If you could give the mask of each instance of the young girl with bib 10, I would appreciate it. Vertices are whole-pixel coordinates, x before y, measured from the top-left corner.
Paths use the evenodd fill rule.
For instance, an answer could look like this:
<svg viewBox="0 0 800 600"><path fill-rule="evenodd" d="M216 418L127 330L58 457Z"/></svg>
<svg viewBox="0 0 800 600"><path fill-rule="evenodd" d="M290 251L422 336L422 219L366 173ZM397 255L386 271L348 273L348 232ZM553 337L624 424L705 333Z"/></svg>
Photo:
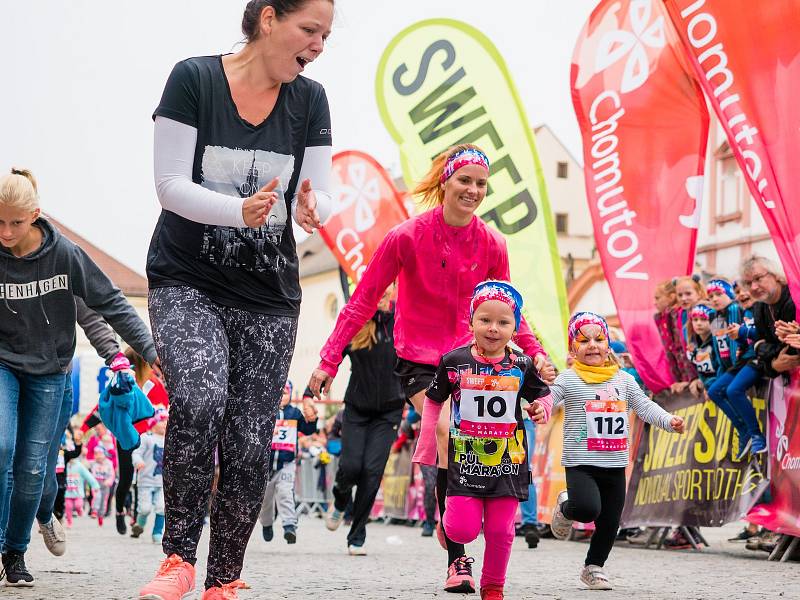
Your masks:
<svg viewBox="0 0 800 600"><path fill-rule="evenodd" d="M470 306L470 329L474 336L472 342L442 355L434 378L427 390L422 420L422 428L413 460L418 463L436 465L436 447L434 431L445 400L452 398L448 446L448 483L443 525L447 536L457 543L468 543L476 539L482 527L486 541L480 586L482 600L502 600L507 567L514 537L514 522L519 501L527 499L530 476L521 402L525 398L530 404L526 409L536 423L546 422L549 414L548 388L539 377L531 357L511 351L508 344L520 324L522 299L518 291L507 282L486 280L475 287ZM464 577L462 592L474 592L471 581ZM447 591L455 591L454 582L448 578ZM458 569L452 569L451 578L459 577ZM471 558L463 557L463 561L473 562Z"/></svg>
<svg viewBox="0 0 800 600"><path fill-rule="evenodd" d="M614 542L624 505L626 490L625 469L629 462L628 436L628 414L632 409L644 421L665 430L683 433L684 419L667 412L647 397L631 375L620 369L609 355L609 335L606 320L590 311L574 314L568 325L568 337L570 353L574 360L572 367L559 375L551 387L553 405L564 404L564 419L562 463L566 471L567 490L559 493L550 528L557 539L566 539L569 535L573 521L596 524L580 579L589 589L604 590L613 589L603 568Z"/></svg>

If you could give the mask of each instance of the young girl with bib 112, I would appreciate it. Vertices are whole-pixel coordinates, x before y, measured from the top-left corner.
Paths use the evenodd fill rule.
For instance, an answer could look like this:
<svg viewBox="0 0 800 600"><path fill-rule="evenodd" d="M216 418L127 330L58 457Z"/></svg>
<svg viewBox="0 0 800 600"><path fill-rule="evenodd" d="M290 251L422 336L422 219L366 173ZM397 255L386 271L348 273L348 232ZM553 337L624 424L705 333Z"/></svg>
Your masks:
<svg viewBox="0 0 800 600"><path fill-rule="evenodd" d="M539 377L530 356L513 352L507 345L520 324L522 301L520 294L510 284L500 281L486 281L475 286L470 306L470 329L474 336L472 342L442 355L434 378L427 390L422 421L422 427L413 461L423 464L436 465L436 448L434 431L445 400L452 398L448 446L448 483L443 525L447 536L457 543L465 544L475 540L483 527L485 549L480 586L482 600L502 600L507 567L514 537L514 522L519 501L527 499L530 477L525 428L522 418L521 399L529 401L528 411L535 422L545 422L550 411L550 402L542 398L548 394L548 388ZM452 568L445 588L455 592L459 570ZM461 592L473 592L471 578L463 577ZM471 558L463 557L462 561L473 562Z"/></svg>
<svg viewBox="0 0 800 600"><path fill-rule="evenodd" d="M631 409L644 421L667 431L684 432L684 418L670 414L647 397L630 374L620 369L609 355L609 336L607 322L596 313L582 312L574 315L567 326L570 354L574 360L572 367L561 373L551 387L553 405L564 404L564 419L562 464L565 468L567 488L558 497L550 526L555 538L566 539L569 535L573 520L586 523L594 522L595 528L580 579L589 589L604 590L612 588L603 567L613 545L624 505L626 490L625 469L629 461L628 436L628 414Z"/></svg>

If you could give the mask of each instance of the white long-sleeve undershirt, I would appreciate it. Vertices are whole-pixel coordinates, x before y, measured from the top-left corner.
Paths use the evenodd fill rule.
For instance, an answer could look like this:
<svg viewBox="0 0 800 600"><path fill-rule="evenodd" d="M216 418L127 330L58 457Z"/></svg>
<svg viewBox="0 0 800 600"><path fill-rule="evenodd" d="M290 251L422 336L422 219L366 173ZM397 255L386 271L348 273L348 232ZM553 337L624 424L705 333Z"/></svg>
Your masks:
<svg viewBox="0 0 800 600"><path fill-rule="evenodd" d="M246 227L242 213L243 198L230 196L207 189L193 182L192 177L194 157L197 140L197 129L193 127L159 115L155 120L154 133L154 177L158 199L163 208L192 221L212 225L239 227ZM310 179L317 201L317 210L322 222L330 215L332 202L330 191L331 169L331 146L313 146L305 148L304 157L297 184L297 190L304 179ZM297 194L292 201L292 214L296 221Z"/></svg>

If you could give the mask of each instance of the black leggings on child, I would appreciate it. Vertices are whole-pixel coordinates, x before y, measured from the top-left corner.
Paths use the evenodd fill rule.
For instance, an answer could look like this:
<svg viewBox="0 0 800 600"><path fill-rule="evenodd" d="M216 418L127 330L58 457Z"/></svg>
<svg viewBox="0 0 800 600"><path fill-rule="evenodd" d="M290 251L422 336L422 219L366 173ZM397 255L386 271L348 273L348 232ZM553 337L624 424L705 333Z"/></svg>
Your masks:
<svg viewBox="0 0 800 600"><path fill-rule="evenodd" d="M581 465L573 467L566 467L566 476L568 499L562 506L562 513L569 519L583 523L595 522L595 530L591 538L585 564L603 567L616 538L626 494L625 467L611 468Z"/></svg>
<svg viewBox="0 0 800 600"><path fill-rule="evenodd" d="M439 468L437 471L437 480L436 491L440 517L440 525L444 534L444 526L443 528L447 485L447 469ZM454 542L445 534L445 538L448 555L448 566L456 559L466 555L464 544L458 544Z"/></svg>

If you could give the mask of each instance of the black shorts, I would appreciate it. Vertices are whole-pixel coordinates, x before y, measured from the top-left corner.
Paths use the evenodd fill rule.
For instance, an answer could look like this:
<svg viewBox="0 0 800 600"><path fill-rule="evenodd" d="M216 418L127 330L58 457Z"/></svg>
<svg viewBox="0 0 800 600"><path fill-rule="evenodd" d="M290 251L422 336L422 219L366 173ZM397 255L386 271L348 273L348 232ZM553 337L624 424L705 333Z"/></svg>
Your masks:
<svg viewBox="0 0 800 600"><path fill-rule="evenodd" d="M416 394L427 389L435 376L437 367L432 365L414 362L398 357L395 367L395 373L400 379L403 391L407 399L409 399Z"/></svg>

